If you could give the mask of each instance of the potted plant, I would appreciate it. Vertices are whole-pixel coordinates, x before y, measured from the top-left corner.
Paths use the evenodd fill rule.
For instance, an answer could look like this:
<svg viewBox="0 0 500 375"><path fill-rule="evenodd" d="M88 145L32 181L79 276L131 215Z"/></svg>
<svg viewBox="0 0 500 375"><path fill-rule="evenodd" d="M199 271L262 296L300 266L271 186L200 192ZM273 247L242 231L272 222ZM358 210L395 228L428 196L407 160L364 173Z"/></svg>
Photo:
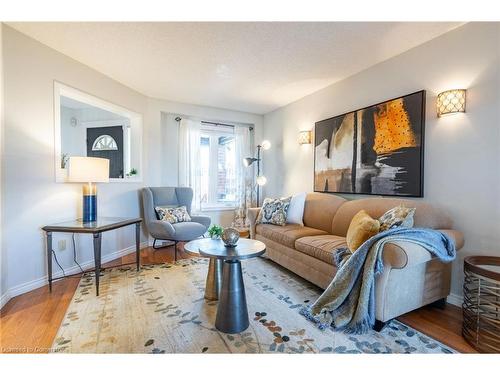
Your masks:
<svg viewBox="0 0 500 375"><path fill-rule="evenodd" d="M224 230L222 226L216 225L214 224L210 226L208 230L208 233L211 239L220 239L221 236Z"/></svg>
<svg viewBox="0 0 500 375"><path fill-rule="evenodd" d="M132 177L137 175L138 173L137 169L136 168L132 168L129 173L126 174L127 177Z"/></svg>

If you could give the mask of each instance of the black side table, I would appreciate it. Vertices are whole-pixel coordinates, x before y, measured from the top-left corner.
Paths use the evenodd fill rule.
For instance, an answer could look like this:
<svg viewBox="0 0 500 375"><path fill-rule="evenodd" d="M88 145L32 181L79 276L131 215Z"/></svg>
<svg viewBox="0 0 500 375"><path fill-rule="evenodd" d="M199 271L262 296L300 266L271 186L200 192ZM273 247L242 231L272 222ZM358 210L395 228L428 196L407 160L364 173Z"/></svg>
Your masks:
<svg viewBox="0 0 500 375"><path fill-rule="evenodd" d="M131 225L135 225L136 229L136 259L137 271L140 267L140 230L141 218L124 218L102 217L97 220L98 221L86 223L80 220L74 220L46 226L42 228L46 233L47 241L46 245L47 251L48 278L49 284L49 290L52 291L52 281L65 277L52 278L52 232L81 233L93 234L93 242L95 269L96 295L99 296L99 279L101 267L101 245L102 233L108 231Z"/></svg>

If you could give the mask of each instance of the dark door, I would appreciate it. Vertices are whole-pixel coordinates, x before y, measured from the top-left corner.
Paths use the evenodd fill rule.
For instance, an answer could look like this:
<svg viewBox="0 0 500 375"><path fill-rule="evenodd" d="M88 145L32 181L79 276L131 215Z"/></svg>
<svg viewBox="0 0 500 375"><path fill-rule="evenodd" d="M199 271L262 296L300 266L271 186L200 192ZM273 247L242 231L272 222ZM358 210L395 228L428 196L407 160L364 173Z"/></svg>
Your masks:
<svg viewBox="0 0 500 375"><path fill-rule="evenodd" d="M110 178L124 178L123 151L123 128L120 126L113 126L111 127L105 127L87 128L87 156L105 158L110 160Z"/></svg>

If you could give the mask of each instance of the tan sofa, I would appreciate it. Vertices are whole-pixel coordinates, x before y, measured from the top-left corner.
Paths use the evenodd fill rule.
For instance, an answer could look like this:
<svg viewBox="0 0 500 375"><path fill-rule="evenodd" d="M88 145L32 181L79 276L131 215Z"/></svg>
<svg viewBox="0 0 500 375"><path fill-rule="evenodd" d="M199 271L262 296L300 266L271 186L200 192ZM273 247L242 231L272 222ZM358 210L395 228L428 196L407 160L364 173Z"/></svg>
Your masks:
<svg viewBox="0 0 500 375"><path fill-rule="evenodd" d="M388 198L371 198L348 201L339 196L319 193L309 193L306 199L304 214L304 226L289 224L282 226L255 223L260 208L252 208L247 211L251 223L250 236L265 243L267 248L266 254L270 259L324 289L330 283L336 272L336 268L333 261L333 253L336 248L346 247L345 237L352 217L363 208L373 217L377 218L391 208L401 204L416 208L414 219L416 227L425 227L439 230L448 234L454 239L458 251L463 245L463 235L452 228L452 221L444 212L426 203L412 200ZM451 264L434 259L428 251L417 245L400 242L386 244L383 251L384 272L376 279L376 318L379 322L386 322L393 318L433 302L443 304L450 291Z"/></svg>

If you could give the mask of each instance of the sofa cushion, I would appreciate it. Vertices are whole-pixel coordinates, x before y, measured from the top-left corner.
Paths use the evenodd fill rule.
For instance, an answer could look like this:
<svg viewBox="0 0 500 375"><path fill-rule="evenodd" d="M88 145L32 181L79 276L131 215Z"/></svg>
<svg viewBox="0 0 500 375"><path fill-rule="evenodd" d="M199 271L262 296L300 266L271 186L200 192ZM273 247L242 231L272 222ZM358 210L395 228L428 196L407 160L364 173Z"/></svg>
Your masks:
<svg viewBox="0 0 500 375"><path fill-rule="evenodd" d="M440 208L421 201L395 198L366 198L364 199L358 199L346 202L337 210L333 219L331 233L335 235L344 236L346 235L349 225L354 215L358 212L363 209L372 217L380 217L388 210L396 206L403 205L410 208L416 208L414 219L414 227L424 227L434 229L450 229L452 226L452 222L449 216Z"/></svg>
<svg viewBox="0 0 500 375"><path fill-rule="evenodd" d="M305 236L296 240L295 245L296 250L323 261L334 266L333 253L336 248L347 248L346 238L339 236L326 234L328 235Z"/></svg>
<svg viewBox="0 0 500 375"><path fill-rule="evenodd" d="M334 216L339 208L347 200L336 195L321 193L307 193L304 209L304 213L303 217L304 225L309 227L319 229L331 234L332 223Z"/></svg>
<svg viewBox="0 0 500 375"><path fill-rule="evenodd" d="M302 237L328 234L327 232L313 228L308 227L297 224L288 224L284 226L278 226L270 224L258 224L256 227L256 233L267 238L271 239L273 241L289 247L293 249L295 244L296 240Z"/></svg>

